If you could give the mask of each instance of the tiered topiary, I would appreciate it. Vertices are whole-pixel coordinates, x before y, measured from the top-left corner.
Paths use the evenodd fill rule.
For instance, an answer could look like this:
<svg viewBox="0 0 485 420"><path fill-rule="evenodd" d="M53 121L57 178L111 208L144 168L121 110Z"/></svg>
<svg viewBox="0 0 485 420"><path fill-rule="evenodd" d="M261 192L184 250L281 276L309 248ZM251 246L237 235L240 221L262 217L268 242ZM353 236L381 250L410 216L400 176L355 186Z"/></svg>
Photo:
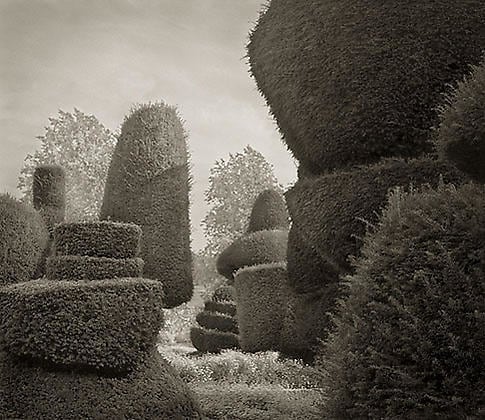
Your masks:
<svg viewBox="0 0 485 420"><path fill-rule="evenodd" d="M42 256L47 245L48 237L48 233L41 216L35 209L28 205L20 202L6 194L0 194L0 286L26 281L32 278L37 268L38 263Z"/></svg>
<svg viewBox="0 0 485 420"><path fill-rule="evenodd" d="M239 330L239 339L242 350L253 352L280 349L280 334L286 314L286 306L288 301L286 263L285 263L288 232L288 217L284 199L278 192L266 190L262 192L257 199L250 217L248 233L235 241L220 254L217 263L218 272L234 283L236 293L237 315Z"/></svg>
<svg viewBox="0 0 485 420"><path fill-rule="evenodd" d="M59 225L54 232L55 255L48 260L47 267L48 278L6 286L0 292L0 371L0 418L69 419L90 418L200 418L197 407L188 389L156 351L155 344L163 319L161 304L163 300L163 287L158 281L141 278L142 262L137 256L141 229L135 225L106 222L92 223L74 223ZM109 276L110 269L120 278ZM133 265L126 261L137 261Z"/></svg>
<svg viewBox="0 0 485 420"><path fill-rule="evenodd" d="M199 325L192 328L190 334L192 343L197 350L204 353L208 352L215 353L219 352L224 349L232 349L239 348L237 319L236 318L236 304L234 301L234 288L231 286L222 286L214 292L211 300L205 302L204 311L200 313L196 316L196 320Z"/></svg>
<svg viewBox="0 0 485 420"><path fill-rule="evenodd" d="M42 277L45 273L45 263L51 252L52 236L55 225L62 223L65 219L66 199L65 170L61 167L56 165L41 165L36 168L33 173L32 194L34 208L39 211L46 225L49 232L49 242L39 262L36 272L35 277Z"/></svg>
<svg viewBox="0 0 485 420"><path fill-rule="evenodd" d="M448 419L483 418L485 411L483 388L485 381L485 337L484 333L485 299L484 279L485 275L485 187L469 184L458 188L441 185L437 190L427 189L406 194L398 190L392 194L376 230L366 237L361 258L355 264L356 272L348 280L349 298L340 302L334 320L335 330L330 336L320 363L326 374L326 403L321 417L330 419L351 418L397 418Z"/></svg>
<svg viewBox="0 0 485 420"><path fill-rule="evenodd" d="M141 255L145 262L144 276L161 282L164 288L164 307L172 308L190 300L193 292L193 284L191 264L189 208L189 175L188 156L185 131L175 108L161 103L140 105L124 120L108 174L100 219L136 223L142 228Z"/></svg>
<svg viewBox="0 0 485 420"><path fill-rule="evenodd" d="M376 222L389 188L430 183L435 186L442 175L446 182L462 183L464 176L451 165L434 160L428 153L432 151L432 128L438 121L437 108L449 86L469 72L469 65L480 61L485 39L485 3L474 0L453 3L443 0L401 2L393 1L371 5L358 0L349 1L319 0L312 2L300 0L273 0L262 15L250 38L248 53L252 73L276 120L288 147L299 161L299 180L286 196L292 223L292 233L288 247L288 270L291 288L303 297L296 300L295 316L309 317L299 320L301 325L313 326L310 330L319 331L312 341L325 337L328 325L328 316L316 317L314 309L320 299L321 314L331 313L338 295L338 276L352 271L348 257L359 255L366 226Z"/></svg>

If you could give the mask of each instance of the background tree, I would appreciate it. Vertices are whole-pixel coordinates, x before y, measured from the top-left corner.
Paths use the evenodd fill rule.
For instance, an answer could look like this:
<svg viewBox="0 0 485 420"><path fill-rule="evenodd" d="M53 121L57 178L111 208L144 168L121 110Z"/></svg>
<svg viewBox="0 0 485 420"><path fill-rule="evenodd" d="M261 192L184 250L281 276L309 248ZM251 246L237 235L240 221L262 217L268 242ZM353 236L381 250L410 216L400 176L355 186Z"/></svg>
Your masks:
<svg viewBox="0 0 485 420"><path fill-rule="evenodd" d="M35 168L41 165L59 165L66 169L66 220L71 221L97 219L103 196L106 177L111 157L116 141L116 136L92 115L88 115L75 108L73 114L60 110L56 118L49 118L49 126L45 128L45 134L37 137L41 143L40 148L32 154L27 155L19 177L18 188L24 192L24 200L31 201L32 181Z"/></svg>
<svg viewBox="0 0 485 420"><path fill-rule="evenodd" d="M202 223L207 240L207 244L204 250L204 254L214 256L227 246L231 241L240 236L247 230L247 226L252 207L257 196L265 189L273 188L282 192L283 188L278 182L274 174L272 165L265 159L263 155L248 145L244 149L242 153L230 154L228 160L221 159L216 162L210 173L209 186L205 194L205 199L210 208Z"/></svg>

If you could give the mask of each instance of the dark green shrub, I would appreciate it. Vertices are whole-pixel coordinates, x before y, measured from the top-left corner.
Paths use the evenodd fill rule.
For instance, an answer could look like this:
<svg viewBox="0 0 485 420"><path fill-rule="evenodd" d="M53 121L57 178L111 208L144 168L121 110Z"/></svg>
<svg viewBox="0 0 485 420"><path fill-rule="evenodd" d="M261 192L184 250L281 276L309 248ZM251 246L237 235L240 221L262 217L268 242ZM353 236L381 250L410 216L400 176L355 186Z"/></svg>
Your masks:
<svg viewBox="0 0 485 420"><path fill-rule="evenodd" d="M367 2L355 0L273 0L251 34L248 52L251 71L277 122L287 145L297 159L311 172L320 174L328 170L376 162L382 157L416 157L431 149L430 128L437 123L437 106L448 87L469 72L469 64L478 64L484 47L485 29L485 3L480 0L465 0L453 3L448 0Z"/></svg>
<svg viewBox="0 0 485 420"><path fill-rule="evenodd" d="M325 418L445 418L449 419L482 418L484 413L483 385L485 381L484 359L485 339L484 331L485 297L484 281L485 253L485 190L483 186L466 185L458 189L443 185L437 190L425 189L406 194L394 191L375 231L366 236L361 258L355 262L355 274L348 278L349 298L340 302L334 321L335 329L323 351L321 365L326 374L327 401L324 411Z"/></svg>
<svg viewBox="0 0 485 420"><path fill-rule="evenodd" d="M48 237L48 233L44 223L41 217L36 210L25 204L19 202L7 194L0 194L0 286L13 283L29 280L34 274L37 268L37 265L47 245Z"/></svg>
<svg viewBox="0 0 485 420"><path fill-rule="evenodd" d="M450 160L461 170L479 182L485 183L485 61L479 67L475 67L472 76L458 84L457 89L447 97L446 105L441 108L440 123L436 137L436 146L441 157Z"/></svg>
<svg viewBox="0 0 485 420"><path fill-rule="evenodd" d="M141 255L145 262L144 277L160 280L164 287L165 298L164 305L167 309L188 301L192 297L193 285L191 263L189 209L189 175L188 156L184 129L175 109L162 103L140 105L124 121L108 174L100 219L136 223L142 228Z"/></svg>
<svg viewBox="0 0 485 420"><path fill-rule="evenodd" d="M174 370L154 349L143 363L127 376L119 377L108 377L91 374L80 375L75 372L46 369L4 354L0 354L0 413L0 418L25 419L73 420L78 419L145 419L149 420L170 419L201 419L199 407L187 385L182 382Z"/></svg>
<svg viewBox="0 0 485 420"><path fill-rule="evenodd" d="M233 302L235 299L235 291L233 286L229 285L222 285L216 289L213 295L212 300L216 302Z"/></svg>
<svg viewBox="0 0 485 420"><path fill-rule="evenodd" d="M249 221L248 233L267 230L288 230L289 224L289 218L284 197L280 192L272 189L267 189L259 194L253 206Z"/></svg>
<svg viewBox="0 0 485 420"><path fill-rule="evenodd" d="M190 336L193 346L199 351L203 353L217 353L225 349L235 349L239 348L239 342L238 337L236 334L229 332L224 332L217 330L208 329L200 327L192 327L190 331Z"/></svg>
<svg viewBox="0 0 485 420"><path fill-rule="evenodd" d="M114 258L78 256L77 255L67 256L61 256L49 257L46 264L46 275L49 280L66 280L70 281L83 280L97 280L113 278L132 277L141 277L144 263L141 258L118 259Z"/></svg>
<svg viewBox="0 0 485 420"><path fill-rule="evenodd" d="M264 231L259 231L247 234L236 240L223 251L219 256L216 262L218 272L229 280L232 281L236 271L243 267L260 264L284 261L286 258L286 250L288 238L288 230L266 230Z"/></svg>
<svg viewBox="0 0 485 420"><path fill-rule="evenodd" d="M54 248L56 256L65 255L74 255L96 257L116 258L120 259L127 258L133 258L137 256L139 252L139 245L141 234L141 229L136 224L106 222L88 222L83 223L64 223L56 227L54 231Z"/></svg>
<svg viewBox="0 0 485 420"><path fill-rule="evenodd" d="M237 320L231 316L213 312L204 311L197 314L196 319L199 325L207 329L211 329L216 330L223 332L230 332L236 334L238 333L238 329Z"/></svg>
<svg viewBox="0 0 485 420"><path fill-rule="evenodd" d="M280 343L280 334L284 317L286 312L285 307L288 300L286 264L282 263L259 265L243 268L236 273L234 283L236 292L237 312L237 318L239 329L239 338L242 351L254 352L279 349Z"/></svg>
<svg viewBox="0 0 485 420"><path fill-rule="evenodd" d="M0 290L0 344L8 353L73 369L87 370L91 369L102 370L119 374L132 369L144 358L146 353L155 343L163 321L163 312L159 305L163 298L162 288L159 282L138 278L93 281L63 281L55 282L44 279L7 286Z"/></svg>
<svg viewBox="0 0 485 420"><path fill-rule="evenodd" d="M426 159L406 161L397 160L387 160L373 166L324 175L316 178L302 180L286 193L287 201L294 227L307 242L308 246L313 248L328 262L345 271L350 269L349 256L358 256L367 224L377 222L379 209L385 205L388 189L397 186L421 185L427 183L436 186L442 176L445 182L463 183L464 176L449 163Z"/></svg>
<svg viewBox="0 0 485 420"><path fill-rule="evenodd" d="M216 312L230 316L235 316L236 314L236 307L235 303L231 302L206 301L205 304L204 309L207 311L212 312Z"/></svg>

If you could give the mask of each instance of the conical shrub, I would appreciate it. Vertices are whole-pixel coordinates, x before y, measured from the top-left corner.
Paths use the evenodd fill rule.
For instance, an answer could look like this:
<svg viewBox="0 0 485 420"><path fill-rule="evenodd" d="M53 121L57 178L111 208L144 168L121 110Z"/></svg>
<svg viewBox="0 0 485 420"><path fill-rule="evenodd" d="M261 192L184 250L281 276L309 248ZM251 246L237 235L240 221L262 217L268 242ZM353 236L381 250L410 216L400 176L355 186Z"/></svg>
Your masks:
<svg viewBox="0 0 485 420"><path fill-rule="evenodd" d="M101 220L108 220L137 223L142 229L141 256L145 262L144 276L162 282L165 296L164 307L172 308L190 300L193 292L192 259L190 248L189 193L190 183L186 135L176 109L161 102L137 107L125 118L109 169L100 216Z"/></svg>

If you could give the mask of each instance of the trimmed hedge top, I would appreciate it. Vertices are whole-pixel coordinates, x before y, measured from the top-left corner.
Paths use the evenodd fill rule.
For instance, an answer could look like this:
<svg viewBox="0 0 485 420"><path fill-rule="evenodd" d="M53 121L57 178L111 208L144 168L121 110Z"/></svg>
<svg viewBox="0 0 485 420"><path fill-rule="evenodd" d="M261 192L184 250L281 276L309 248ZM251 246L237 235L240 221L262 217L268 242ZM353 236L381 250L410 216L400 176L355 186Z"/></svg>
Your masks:
<svg viewBox="0 0 485 420"><path fill-rule="evenodd" d="M33 175L32 194L33 192L33 204L36 209L39 209L43 207L53 207L65 209L66 203L66 192L65 179L66 177L64 169L60 166L56 165L42 165L35 168Z"/></svg>
<svg viewBox="0 0 485 420"><path fill-rule="evenodd" d="M137 256L139 252L139 243L142 232L140 227L131 223L119 223L103 221L101 222L77 223L66 223L56 226L54 233L54 246L56 255L73 255L97 257L120 258L133 258Z"/></svg>
<svg viewBox="0 0 485 420"><path fill-rule="evenodd" d="M281 193L273 189L267 189L260 193L256 199L252 209L249 221L248 233L266 230L287 230L289 226L289 218L284 197Z"/></svg>
<svg viewBox="0 0 485 420"><path fill-rule="evenodd" d="M459 83L457 88L452 94L448 96L446 105L441 108L441 122L436 137L436 146L441 157L450 160L461 170L479 182L485 183L485 61L479 67L475 67L472 76Z"/></svg>
<svg viewBox="0 0 485 420"><path fill-rule="evenodd" d="M260 18L250 37L248 52L251 71L277 122L287 145L294 155L309 172L320 174L329 170L376 162L383 157L416 157L431 150L430 130L438 121L436 108L447 88L468 73L470 64L478 64L485 45L485 3L481 0L415 0L409 1L395 0L372 2L357 0L272 0L266 11Z"/></svg>
<svg viewBox="0 0 485 420"><path fill-rule="evenodd" d="M105 279L97 282L85 281L59 281L39 280L7 286L0 290L0 341L2 348L13 354L37 360L43 360L58 365L85 370L96 369L111 373L122 373L131 369L144 358L145 353L154 345L163 320L161 305L163 298L163 289L159 282L140 278Z"/></svg>

